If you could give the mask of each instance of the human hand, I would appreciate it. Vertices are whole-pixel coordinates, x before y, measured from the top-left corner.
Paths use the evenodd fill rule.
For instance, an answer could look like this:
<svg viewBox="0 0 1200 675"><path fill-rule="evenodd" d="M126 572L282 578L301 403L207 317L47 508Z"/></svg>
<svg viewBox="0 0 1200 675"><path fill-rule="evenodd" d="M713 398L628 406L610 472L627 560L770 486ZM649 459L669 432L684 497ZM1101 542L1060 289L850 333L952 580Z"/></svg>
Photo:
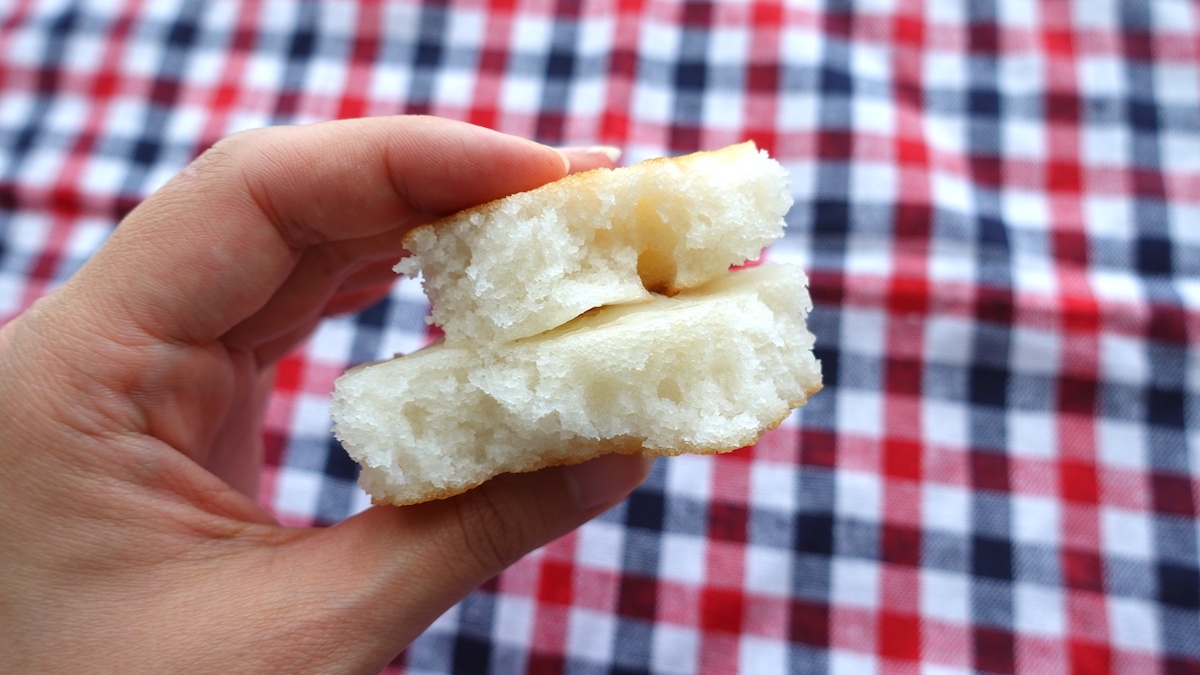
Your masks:
<svg viewBox="0 0 1200 675"><path fill-rule="evenodd" d="M386 294L407 230L442 215L560 178L566 172L563 155L547 147L467 125L429 118L384 118L262 130L235 135L216 145L131 213L79 273L0 331L0 671L238 672L376 672L454 602L530 550L575 528L625 497L649 471L641 457L609 456L580 465L502 477L452 499L410 507L375 507L328 529L281 528L252 498L258 475L262 415L275 361L307 336L325 315L366 306ZM599 152L569 152L573 169L610 164Z"/></svg>

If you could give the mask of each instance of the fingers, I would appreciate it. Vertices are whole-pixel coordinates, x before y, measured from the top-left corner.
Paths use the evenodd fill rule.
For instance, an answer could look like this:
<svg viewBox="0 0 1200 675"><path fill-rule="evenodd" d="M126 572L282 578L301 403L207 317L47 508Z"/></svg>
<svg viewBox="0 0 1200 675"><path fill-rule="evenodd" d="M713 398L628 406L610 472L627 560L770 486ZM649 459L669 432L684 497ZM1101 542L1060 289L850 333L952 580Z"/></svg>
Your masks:
<svg viewBox="0 0 1200 675"><path fill-rule="evenodd" d="M459 599L530 551L570 531L625 498L648 474L651 462L640 456L608 455L571 467L556 467L531 473L500 476L473 490L452 498L409 507L374 507L301 543L308 555L295 557L295 551L280 552L303 560L305 572L327 586L335 578L348 587L338 590L347 606L354 608L353 616L344 620L353 622L360 640L379 640L368 649L382 665ZM292 584L297 583L296 575L289 575Z"/></svg>
<svg viewBox="0 0 1200 675"><path fill-rule="evenodd" d="M421 222L559 178L565 171L563 157L547 147L473 126L435 118L401 117L343 121L308 126L271 128L236 135L221 142L134 211L67 288L80 289L102 324L122 322L164 340L197 343L215 339L260 311L291 276L304 250L311 247L401 233ZM312 282L288 304L305 307L326 301L340 281L334 268L325 283ZM238 339L246 341L259 337L243 330ZM286 331L275 322L272 330Z"/></svg>

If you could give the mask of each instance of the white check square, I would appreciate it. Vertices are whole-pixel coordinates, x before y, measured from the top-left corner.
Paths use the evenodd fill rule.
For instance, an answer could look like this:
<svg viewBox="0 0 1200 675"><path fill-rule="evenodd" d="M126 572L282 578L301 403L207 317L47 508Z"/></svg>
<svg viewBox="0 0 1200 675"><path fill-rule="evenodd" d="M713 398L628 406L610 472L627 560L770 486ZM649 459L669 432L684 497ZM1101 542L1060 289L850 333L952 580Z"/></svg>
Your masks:
<svg viewBox="0 0 1200 675"><path fill-rule="evenodd" d="M825 36L821 31L814 28L797 28L789 26L783 30L781 50L783 62L800 67L814 67L821 62L825 45Z"/></svg>
<svg viewBox="0 0 1200 675"><path fill-rule="evenodd" d="M1088 273L1090 283L1098 299L1122 303L1133 303L1140 302L1144 296L1143 282L1126 271L1095 269Z"/></svg>
<svg viewBox="0 0 1200 675"><path fill-rule="evenodd" d="M872 133L889 138L895 134L895 125L896 117L893 105L888 100L865 96L858 96L852 102L853 123L855 131L859 133ZM866 160L854 163L852 169L856 171L871 164ZM894 199L894 178L888 178L887 184L893 190L885 193ZM851 181L851 190L862 190L865 186L858 185L857 181ZM877 188L869 191L870 194L878 195L884 191ZM895 171L894 165L889 163L885 165L894 175Z"/></svg>
<svg viewBox="0 0 1200 675"><path fill-rule="evenodd" d="M684 454L665 460L666 478L666 487L669 494L675 496L687 497L698 501L707 501L711 495L712 476L714 465L712 458L693 454Z"/></svg>
<svg viewBox="0 0 1200 675"><path fill-rule="evenodd" d="M620 571L625 530L621 526L601 520L592 520L577 530L575 553L575 560L580 566L615 572Z"/></svg>
<svg viewBox="0 0 1200 675"><path fill-rule="evenodd" d="M29 185L47 189L54 185L58 181L67 158L67 153L56 147L35 145L26 157L22 167L22 181Z"/></svg>
<svg viewBox="0 0 1200 675"><path fill-rule="evenodd" d="M1162 157L1163 172L1172 173L1178 172L1193 173L1200 171L1200 138L1195 131L1190 129L1185 132L1181 132L1170 129L1161 130L1158 137L1158 147Z"/></svg>
<svg viewBox="0 0 1200 675"><path fill-rule="evenodd" d="M966 59L963 54L956 52L931 49L922 54L922 76L924 86L932 90L941 89L958 92L966 89L967 77Z"/></svg>
<svg viewBox="0 0 1200 675"><path fill-rule="evenodd" d="M845 271L848 275L883 276L889 275L895 262L889 243L883 238L869 233L861 234L852 231L847 240L847 250L844 262Z"/></svg>
<svg viewBox="0 0 1200 675"><path fill-rule="evenodd" d="M1079 56L1077 61L1078 85L1081 94L1091 97L1104 98L1117 98L1124 97L1125 93L1124 84L1127 80L1125 73L1125 65L1121 59L1116 56L1084 54Z"/></svg>
<svg viewBox="0 0 1200 675"><path fill-rule="evenodd" d="M328 395L317 395L301 391L294 394L294 409L290 431L293 437L326 438L331 432L331 423L329 415L329 407L330 399Z"/></svg>
<svg viewBox="0 0 1200 675"><path fill-rule="evenodd" d="M1063 635L1066 622L1063 593L1060 588L1024 583L1014 583L1013 591L1014 628L1020 633L1056 637Z"/></svg>
<svg viewBox="0 0 1200 675"><path fill-rule="evenodd" d="M876 309L860 309L846 306L841 312L841 334L840 347L843 351L866 356L882 357L886 342L886 328L887 318L884 313Z"/></svg>
<svg viewBox="0 0 1200 675"><path fill-rule="evenodd" d="M1152 25L1158 31L1163 33L1184 34L1190 35L1196 32L1196 25L1195 6L1185 2L1157 2L1149 4Z"/></svg>
<svg viewBox="0 0 1200 675"><path fill-rule="evenodd" d="M595 663L605 664L611 662L616 631L616 618L611 614L580 608L572 608L570 612L567 639L567 651L572 656L582 658Z"/></svg>
<svg viewBox="0 0 1200 675"><path fill-rule="evenodd" d="M746 590L763 595L774 597L789 597L791 585L791 552L776 548L765 546L748 545L746 549L745 562L745 580Z"/></svg>
<svg viewBox="0 0 1200 675"><path fill-rule="evenodd" d="M1173 63L1165 62L1154 65L1154 93L1156 102L1162 105L1175 105L1192 108L1200 107L1200 74L1195 63Z"/></svg>
<svg viewBox="0 0 1200 675"><path fill-rule="evenodd" d="M514 18L511 29L511 44L517 49L526 54L542 54L547 52L550 44L554 26L546 16L534 13L519 13Z"/></svg>
<svg viewBox="0 0 1200 675"><path fill-rule="evenodd" d="M477 50L485 38L486 15L480 10L473 8L462 7L448 13L447 28L443 35L443 39L446 46L456 49ZM519 26L518 31L522 31L521 36L528 29L530 20L526 14L519 14L515 22ZM527 32L534 33L532 37L541 38L545 36L543 27L539 26ZM523 47L525 43L516 43Z"/></svg>
<svg viewBox="0 0 1200 675"><path fill-rule="evenodd" d="M25 30L12 30L8 48L4 54L4 58L11 67L39 67L43 65L47 32L35 29L27 23Z"/></svg>
<svg viewBox="0 0 1200 675"><path fill-rule="evenodd" d="M934 483L927 483L921 486L922 498L922 522L926 528L954 534L966 535L970 530L970 495L966 489L961 487Z"/></svg>
<svg viewBox="0 0 1200 675"><path fill-rule="evenodd" d="M324 477L322 473L301 469L286 467L279 468L277 475L277 487L273 507L277 512L304 517L314 517L317 512L317 506Z"/></svg>
<svg viewBox="0 0 1200 675"><path fill-rule="evenodd" d="M930 258L929 263L930 279L936 283L956 282L965 284L969 284L975 280L976 268L974 264L975 254L972 244L958 241L952 241L942 237L935 236L930 245Z"/></svg>
<svg viewBox="0 0 1200 675"><path fill-rule="evenodd" d="M641 23L641 29L639 39L639 55L644 59L653 60L672 64L679 56L679 49L682 39L680 27L674 24L666 24L657 20L651 19Z"/></svg>
<svg viewBox="0 0 1200 675"><path fill-rule="evenodd" d="M750 481L749 500L752 507L770 510L786 514L791 513L796 507L797 470L793 465L770 462L760 460L752 463L750 467Z"/></svg>
<svg viewBox="0 0 1200 675"><path fill-rule="evenodd" d="M1124 242L1131 242L1136 233L1136 223L1132 211L1132 203L1128 198L1103 194L1091 194L1083 198L1083 206L1085 218L1085 225L1089 233L1094 236L1114 239ZM1115 142L1112 138L1105 142Z"/></svg>
<svg viewBox="0 0 1200 675"><path fill-rule="evenodd" d="M355 327L351 319L343 317L334 317L321 322L307 347L306 352L310 357L331 363L344 363L350 359L352 347L355 336Z"/></svg>
<svg viewBox="0 0 1200 675"><path fill-rule="evenodd" d="M882 397L878 391L859 390L842 387L838 389L837 428L843 433L849 433L874 438L880 438L882 426Z"/></svg>
<svg viewBox="0 0 1200 675"><path fill-rule="evenodd" d="M1045 57L1040 53L1033 50L1010 54L1006 54L997 60L996 89L1009 97L1030 96L1039 96L1044 90ZM1014 4L1011 0L1000 5L1006 8Z"/></svg>
<svg viewBox="0 0 1200 675"><path fill-rule="evenodd" d="M9 222L6 244L12 252L19 252L29 256L35 256L41 253L48 245L48 237L51 226L47 214L40 212L30 212L16 218Z"/></svg>
<svg viewBox="0 0 1200 675"><path fill-rule="evenodd" d="M632 114L647 123L667 123L671 118L671 107L675 99L669 88L640 78L633 86L632 99ZM633 161L631 157L629 161Z"/></svg>
<svg viewBox="0 0 1200 675"><path fill-rule="evenodd" d="M1018 373L1051 376L1057 374L1061 360L1061 336L1053 331L1017 326L1013 328L1013 342L1009 358L1010 367Z"/></svg>
<svg viewBox="0 0 1200 675"><path fill-rule="evenodd" d="M960 403L926 398L921 401L922 431L924 439L932 444L962 448L968 446L968 408Z"/></svg>
<svg viewBox="0 0 1200 675"><path fill-rule="evenodd" d="M1107 600L1109 625L1109 631L1114 647L1156 653L1160 650L1159 637L1161 633L1159 619L1160 613L1158 604L1141 599L1117 596L1109 596Z"/></svg>
<svg viewBox="0 0 1200 675"><path fill-rule="evenodd" d="M1001 214L1005 223L1015 229L1045 232L1049 230L1049 208L1046 196L1042 193L1021 189L1007 189L1001 193Z"/></svg>
<svg viewBox="0 0 1200 675"><path fill-rule="evenodd" d="M743 635L740 640L740 647L738 651L739 661L738 668L739 672L749 675L765 675L788 672L787 643L779 640L773 640L752 635Z"/></svg>
<svg viewBox="0 0 1200 675"><path fill-rule="evenodd" d="M1107 554L1139 561L1148 561L1152 559L1154 551L1152 525L1147 514L1111 506L1101 506L1100 511L1100 529L1102 550Z"/></svg>
<svg viewBox="0 0 1200 675"><path fill-rule="evenodd" d="M1189 244L1195 246L1200 246L1200 228L1195 225L1200 222L1200 204L1192 203L1170 203L1168 207L1168 217L1169 235L1172 241L1182 244Z"/></svg>
<svg viewBox="0 0 1200 675"><path fill-rule="evenodd" d="M970 620L970 579L962 574L926 568L920 571L920 609L923 616L940 620L957 625L967 625Z"/></svg>
<svg viewBox="0 0 1200 675"><path fill-rule="evenodd" d="M878 661L875 655L861 652L838 649L834 649L829 651L829 675L870 675L878 672Z"/></svg>
<svg viewBox="0 0 1200 675"><path fill-rule="evenodd" d="M1097 453L1101 462L1111 466L1143 471L1147 467L1145 430L1140 424L1101 418L1096 421L1096 435Z"/></svg>
<svg viewBox="0 0 1200 675"><path fill-rule="evenodd" d="M1004 28L1023 28L1027 29L1037 27L1040 10L1037 0L1007 0L994 5L997 16L997 22Z"/></svg>
<svg viewBox="0 0 1200 675"><path fill-rule="evenodd" d="M474 71L454 69L443 69L435 81L435 96L441 105L469 107L473 99L475 83L475 76Z"/></svg>
<svg viewBox="0 0 1200 675"><path fill-rule="evenodd" d="M654 671L672 675L688 675L697 672L699 637L697 629L668 624L656 623L653 630L651 649L651 666Z"/></svg>
<svg viewBox="0 0 1200 675"><path fill-rule="evenodd" d="M1094 29L1120 33L1120 0L1089 0L1086 2L1072 3L1070 21L1076 29Z"/></svg>
<svg viewBox="0 0 1200 675"><path fill-rule="evenodd" d="M260 90L275 91L282 80L285 67L285 63L279 54L256 52L248 55L245 73L243 77L244 87L246 91Z"/></svg>
<svg viewBox="0 0 1200 675"><path fill-rule="evenodd" d="M853 203L864 203L889 204L896 198L898 187L898 176L894 165L890 163L869 161L854 162L851 168L852 175L849 186L850 198ZM856 104L856 111L866 110L866 106L871 106L869 114L882 113L884 109L876 103L864 101ZM869 126L869 124L859 125L856 118L856 126ZM859 105L865 106L859 109Z"/></svg>
<svg viewBox="0 0 1200 675"><path fill-rule="evenodd" d="M929 317L925 324L924 353L922 357L926 362L953 365L966 365L972 363L972 340L974 336L974 321L945 314L936 314Z"/></svg>
<svg viewBox="0 0 1200 675"><path fill-rule="evenodd" d="M739 129L744 125L745 99L741 92L731 92L727 90L714 87L708 87L703 94L703 115L710 130Z"/></svg>
<svg viewBox="0 0 1200 675"><path fill-rule="evenodd" d="M502 593L496 596L495 611L495 618L492 624L492 637L498 643L519 646L526 646L530 644L530 637L534 628L536 610L534 598Z"/></svg>
<svg viewBox="0 0 1200 675"><path fill-rule="evenodd" d="M83 166L79 180L80 190L96 194L110 194L116 192L124 181L129 168L127 162L122 158L116 158L97 153L88 157Z"/></svg>
<svg viewBox="0 0 1200 675"><path fill-rule="evenodd" d="M929 2L924 4L925 17L928 22L935 24L962 25L967 21L967 3L957 2Z"/></svg>
<svg viewBox="0 0 1200 675"><path fill-rule="evenodd" d="M749 32L743 28L734 28L714 27L708 31L707 54L708 65L726 64L735 65L742 65L746 63L749 49Z"/></svg>
<svg viewBox="0 0 1200 675"><path fill-rule="evenodd" d="M847 517L870 523L880 522L882 510L882 483L878 474L851 470L841 470L835 474L836 486L836 511L839 516Z"/></svg>
<svg viewBox="0 0 1200 675"><path fill-rule="evenodd" d="M1055 498L1018 494L1013 494L1011 498L1012 535L1015 543L1040 544L1055 548L1061 543L1060 528L1062 515L1059 501Z"/></svg>
<svg viewBox="0 0 1200 675"><path fill-rule="evenodd" d="M513 113L534 114L539 110L543 88L543 82L533 77L515 75L504 79L501 90L501 104L506 112Z"/></svg>
<svg viewBox="0 0 1200 675"><path fill-rule="evenodd" d="M1058 448L1056 423L1052 413L1039 411L1010 409L1005 414L1008 437L1007 447L1011 456L1037 459L1052 460L1057 457Z"/></svg>
<svg viewBox="0 0 1200 675"><path fill-rule="evenodd" d="M368 94L370 99L377 101L388 101L403 95L411 89L412 69L408 68L389 67L386 63L379 67L372 69L368 86Z"/></svg>
<svg viewBox="0 0 1200 675"><path fill-rule="evenodd" d="M832 560L830 599L831 605L859 607L871 609L877 608L879 603L879 564L875 561L835 556Z"/></svg>
<svg viewBox="0 0 1200 675"><path fill-rule="evenodd" d="M864 41L852 43L850 54L850 69L855 77L867 82L890 82L892 78L892 61L893 55L890 49Z"/></svg>
<svg viewBox="0 0 1200 675"><path fill-rule="evenodd" d="M1104 124L1094 123L1081 126L1080 132L1080 154L1082 162L1087 165L1111 167L1123 167L1129 165L1130 133L1126 127L1115 124Z"/></svg>
<svg viewBox="0 0 1200 675"><path fill-rule="evenodd" d="M705 582L706 558L706 539L698 536L665 532L661 536L659 566L659 574L662 578L690 585L701 585Z"/></svg>
<svg viewBox="0 0 1200 675"><path fill-rule="evenodd" d="M91 256L107 238L110 232L110 226L108 221L100 219L81 219L77 225L72 228L66 247L66 254L71 258L82 260Z"/></svg>
<svg viewBox="0 0 1200 675"><path fill-rule="evenodd" d="M26 279L21 276L0 271L0 315L9 315L16 312L20 308L22 292L24 292Z"/></svg>
<svg viewBox="0 0 1200 675"><path fill-rule="evenodd" d="M1041 123L1017 117L1007 117L1002 119L1000 123L1002 144L1002 151L1008 159L1017 160L1022 159L1037 162L1044 160L1047 155L1047 136L1046 129ZM1004 190L1005 198L1011 190Z"/></svg>

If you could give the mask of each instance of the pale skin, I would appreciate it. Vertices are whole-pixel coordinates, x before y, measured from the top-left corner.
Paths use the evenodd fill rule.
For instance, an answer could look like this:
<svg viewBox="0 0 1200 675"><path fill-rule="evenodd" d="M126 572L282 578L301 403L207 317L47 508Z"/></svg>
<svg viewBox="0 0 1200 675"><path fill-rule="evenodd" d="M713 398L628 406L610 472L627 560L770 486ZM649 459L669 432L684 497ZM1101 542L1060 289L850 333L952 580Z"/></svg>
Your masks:
<svg viewBox="0 0 1200 675"><path fill-rule="evenodd" d="M283 528L253 500L260 465L262 418L276 360L304 341L324 316L367 306L386 295L405 232L436 217L560 178L571 170L611 165L601 152L562 151L445 119L399 117L262 130L235 135L217 144L130 214L96 255L70 281L0 329L0 672L376 673L455 601L529 551L570 531L618 502L645 478L650 465L639 457L608 456L579 465L500 477L455 498L409 507L379 506L326 529Z"/></svg>

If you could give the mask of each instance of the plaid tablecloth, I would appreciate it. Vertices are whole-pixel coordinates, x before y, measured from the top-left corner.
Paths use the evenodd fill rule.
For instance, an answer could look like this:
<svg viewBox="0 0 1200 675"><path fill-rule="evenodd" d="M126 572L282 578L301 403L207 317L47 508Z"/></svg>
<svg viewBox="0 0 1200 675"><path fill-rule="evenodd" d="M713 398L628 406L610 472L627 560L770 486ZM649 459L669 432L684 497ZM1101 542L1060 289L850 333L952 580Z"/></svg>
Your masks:
<svg viewBox="0 0 1200 675"><path fill-rule="evenodd" d="M461 119L554 144L620 145L628 162L755 139L791 171L795 201L786 238L766 255L810 270L825 390L757 445L725 456L659 459L646 486L599 520L527 557L441 618L393 667L408 673L1200 673L1200 248L1200 7L1189 0L859 0L672 2L657 0L487 0L421 3L284 0L5 0L0 3L0 320L7 319L75 270L130 208L217 138L250 127L369 115L425 113ZM285 359L270 410L263 501L286 524L333 523L365 505L352 465L330 435L326 406L334 377L350 364L413 349L426 340L421 289L405 281L385 301L360 314L327 321L303 350Z"/></svg>

